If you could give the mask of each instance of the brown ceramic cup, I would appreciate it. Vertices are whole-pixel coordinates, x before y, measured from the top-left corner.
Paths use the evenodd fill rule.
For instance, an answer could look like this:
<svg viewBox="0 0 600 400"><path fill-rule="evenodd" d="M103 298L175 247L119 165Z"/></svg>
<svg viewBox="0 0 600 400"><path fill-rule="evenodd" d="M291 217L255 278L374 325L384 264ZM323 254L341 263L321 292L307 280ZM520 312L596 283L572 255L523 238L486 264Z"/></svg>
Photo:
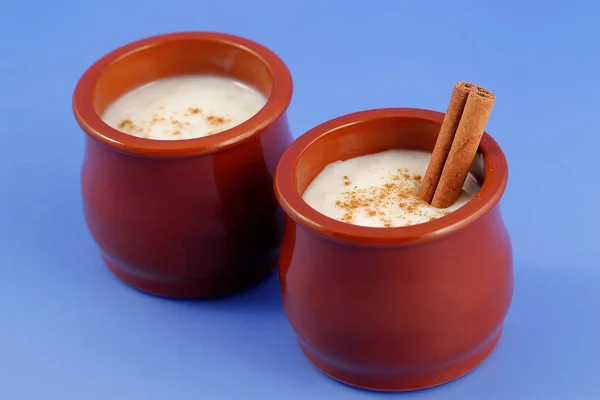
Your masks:
<svg viewBox="0 0 600 400"><path fill-rule="evenodd" d="M282 220L272 186L272 176L280 156L292 140L286 116L292 93L292 80L287 67L273 52L254 42L226 34L199 32L187 32L156 36L132 43L111 52L92 65L82 76L75 89L73 103L75 117L86 134L85 155L82 171L82 191L85 217L90 231L101 250L105 263L117 276L130 285L143 291L169 297L203 297L230 293L252 285L267 275L275 266L283 228ZM135 137L114 129L102 121L101 115L111 103L126 92L157 79L195 73L215 74L236 79L256 88L268 98L266 105L254 116L242 124L215 135L187 140L154 140Z"/></svg>
<svg viewBox="0 0 600 400"><path fill-rule="evenodd" d="M443 113L416 109L391 108L354 113L321 124L300 137L284 153L275 173L275 187L279 202L287 216L279 267L283 305L303 352L316 367L330 377L351 385L371 390L399 391L419 389L442 384L465 374L482 362L494 348L500 337L513 292L512 252L509 237L500 213L499 202L507 183L507 163L499 146L488 134L484 134L472 171L482 186L477 195L460 209L439 219L409 227L387 228L363 227L340 222L320 214L303 201L301 195L312 180L328 163L392 149L411 149L432 151L443 119Z"/></svg>

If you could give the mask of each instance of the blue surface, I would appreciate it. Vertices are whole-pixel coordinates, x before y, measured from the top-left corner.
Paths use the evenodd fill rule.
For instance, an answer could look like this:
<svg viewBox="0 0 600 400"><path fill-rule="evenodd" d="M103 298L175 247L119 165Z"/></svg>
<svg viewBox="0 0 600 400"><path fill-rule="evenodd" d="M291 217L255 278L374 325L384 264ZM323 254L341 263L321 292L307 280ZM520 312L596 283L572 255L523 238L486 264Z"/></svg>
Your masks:
<svg viewBox="0 0 600 400"><path fill-rule="evenodd" d="M217 399L360 399L392 397L418 399L600 399L600 237L599 128L600 96L599 3L592 1L506 0L498 2L466 1L337 1L137 1L10 1L0 7L0 150L0 399ZM218 30L246 36L270 47L288 63L295 81L295 95L288 114L296 136L324 120L358 110L388 106L407 106L445 110L453 83L467 79L493 90L499 96L488 127L506 153L512 173L502 205L514 246L515 296L502 339L493 355L475 372L442 387L408 394L381 394L353 389L322 376L303 358L282 310L275 273L259 286L236 297L204 301L162 300L128 288L105 269L83 222L79 188L83 135L71 116L71 93L78 78L92 62L117 46L145 36L177 30Z"/></svg>

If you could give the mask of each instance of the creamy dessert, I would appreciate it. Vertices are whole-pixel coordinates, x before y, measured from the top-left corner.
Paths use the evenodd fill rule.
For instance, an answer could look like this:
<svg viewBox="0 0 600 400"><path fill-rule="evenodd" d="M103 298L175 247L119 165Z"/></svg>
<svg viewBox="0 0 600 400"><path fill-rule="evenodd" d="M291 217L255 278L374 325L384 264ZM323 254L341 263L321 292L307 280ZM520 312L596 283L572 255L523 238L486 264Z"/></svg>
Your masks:
<svg viewBox="0 0 600 400"><path fill-rule="evenodd" d="M440 209L432 206L419 197L419 189L431 157L431 153L411 150L389 150L384 152L362 156L328 164L315 178L305 190L302 197L312 208L329 217L344 222L361 226L378 227L398 227L419 224L438 218L458 209L468 202L479 191L479 184L471 174L468 175L458 200L446 209Z"/></svg>
<svg viewBox="0 0 600 400"><path fill-rule="evenodd" d="M210 75L187 75L162 79L146 84L123 95L110 105L102 116L103 120L112 127L128 134L144 138L159 140L179 140L197 138L218 133L243 123L257 113L265 104L267 100L263 94L251 87L235 80L223 77Z"/></svg>

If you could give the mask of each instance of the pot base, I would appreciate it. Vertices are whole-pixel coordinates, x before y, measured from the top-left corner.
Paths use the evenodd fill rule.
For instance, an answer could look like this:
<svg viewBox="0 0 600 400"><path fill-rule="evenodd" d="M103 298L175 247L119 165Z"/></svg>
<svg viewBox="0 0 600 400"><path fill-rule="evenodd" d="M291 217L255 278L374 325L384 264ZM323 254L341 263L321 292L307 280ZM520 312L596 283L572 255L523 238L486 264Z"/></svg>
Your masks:
<svg viewBox="0 0 600 400"><path fill-rule="evenodd" d="M417 375L380 376L359 374L353 371L345 371L330 365L317 356L310 348L299 341L300 348L311 363L321 372L331 378L347 385L367 390L393 392L411 391L429 388L447 383L463 376L472 371L486 359L496 346L502 334L502 327L489 340L483 347L469 357L462 360L458 363L437 371L429 372Z"/></svg>
<svg viewBox="0 0 600 400"><path fill-rule="evenodd" d="M260 269L255 269L255 273L250 276L246 276L233 280L231 276L199 279L192 279L176 281L160 281L139 276L119 267L109 259L106 255L102 255L103 260L110 271L126 284L134 288L146 293L163 297L176 298L203 298L229 295L251 287L257 284L267 277L276 268L276 258Z"/></svg>

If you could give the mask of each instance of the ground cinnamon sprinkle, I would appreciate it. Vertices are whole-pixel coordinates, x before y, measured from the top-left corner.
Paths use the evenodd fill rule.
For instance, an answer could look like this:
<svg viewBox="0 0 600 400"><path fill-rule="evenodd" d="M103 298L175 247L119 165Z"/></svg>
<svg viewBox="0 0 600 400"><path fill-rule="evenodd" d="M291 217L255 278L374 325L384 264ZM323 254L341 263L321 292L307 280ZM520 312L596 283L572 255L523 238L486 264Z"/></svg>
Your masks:
<svg viewBox="0 0 600 400"><path fill-rule="evenodd" d="M121 129L130 130L135 128L135 126L131 120L127 119L122 121L118 124L119 129Z"/></svg>
<svg viewBox="0 0 600 400"><path fill-rule="evenodd" d="M117 125L120 130L130 133L135 133L142 137L149 137L154 127L158 125L162 128L167 130L171 134L177 136L183 134L185 127L192 126L191 122L195 115L201 115L203 111L199 108L195 107L188 107L184 113L179 113L176 111L170 112L171 116L159 112L155 113L150 120L140 121L138 125L130 119L126 119L122 121ZM202 118L209 125L215 128L206 134L210 135L220 132L226 127L222 126L232 120L226 117L214 115L208 115ZM164 110L166 106L160 106L157 110ZM184 114L179 118L177 114Z"/></svg>
<svg viewBox="0 0 600 400"><path fill-rule="evenodd" d="M223 117L211 115L210 115L206 117L206 121L212 125L218 125L222 124L226 122L226 119ZM227 123L228 122L231 120L227 119Z"/></svg>
<svg viewBox="0 0 600 400"><path fill-rule="evenodd" d="M173 125L177 128L181 129L183 125L181 121L177 120L172 117L170 117L170 121L172 125Z"/></svg>
<svg viewBox="0 0 600 400"><path fill-rule="evenodd" d="M378 217L384 227L394 227L394 221L384 210L392 210L396 207L402 210L401 215L409 214L423 216L428 216L427 212L432 207L418 196L418 184L423 180L420 174L409 174L408 169L398 169L399 174L390 174L390 181L379 185L359 189L355 187L344 192L344 198L335 202L336 207L341 208L344 213L341 219L343 222L352 223L359 212L363 212L372 217ZM350 177L344 175L343 180L344 186L351 186ZM441 210L437 210L437 215L429 219L433 220L447 214Z"/></svg>

